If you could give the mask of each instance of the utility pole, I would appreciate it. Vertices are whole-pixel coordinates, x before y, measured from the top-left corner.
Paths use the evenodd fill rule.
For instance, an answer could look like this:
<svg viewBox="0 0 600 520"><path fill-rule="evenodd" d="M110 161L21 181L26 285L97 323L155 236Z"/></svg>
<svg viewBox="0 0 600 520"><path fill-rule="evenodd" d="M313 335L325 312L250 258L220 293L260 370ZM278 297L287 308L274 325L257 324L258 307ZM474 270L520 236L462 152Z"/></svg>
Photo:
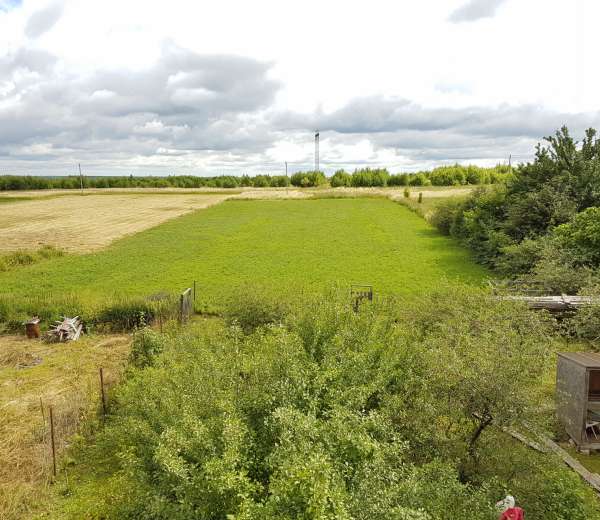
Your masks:
<svg viewBox="0 0 600 520"><path fill-rule="evenodd" d="M83 178L81 168L80 162L78 165L79 170L80 182L80 183L81 192L83 193L84 187L83 182Z"/></svg>
<svg viewBox="0 0 600 520"><path fill-rule="evenodd" d="M315 172L319 171L319 137L320 135L318 129L315 133Z"/></svg>
<svg viewBox="0 0 600 520"><path fill-rule="evenodd" d="M288 164L286 160L285 162L285 174L287 178L288 175Z"/></svg>
<svg viewBox="0 0 600 520"><path fill-rule="evenodd" d="M509 154L509 171L512 172L512 154Z"/></svg>

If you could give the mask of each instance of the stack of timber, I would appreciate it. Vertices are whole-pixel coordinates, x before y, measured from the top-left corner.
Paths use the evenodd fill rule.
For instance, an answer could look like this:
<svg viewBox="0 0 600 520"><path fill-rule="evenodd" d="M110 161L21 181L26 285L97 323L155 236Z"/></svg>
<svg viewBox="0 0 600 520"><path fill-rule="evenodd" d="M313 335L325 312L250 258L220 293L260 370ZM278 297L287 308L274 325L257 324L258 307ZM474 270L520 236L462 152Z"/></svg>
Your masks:
<svg viewBox="0 0 600 520"><path fill-rule="evenodd" d="M79 338L83 330L83 325L78 316L73 318L63 317L63 321L57 321L55 325L48 331L47 336L48 341L55 342L75 341Z"/></svg>
<svg viewBox="0 0 600 520"><path fill-rule="evenodd" d="M559 296L533 296L525 295L505 296L500 299L526 302L531 309L545 309L551 311L560 311L575 310L585 306L594 305L600 305L600 298L596 298L587 296L569 296L564 294Z"/></svg>

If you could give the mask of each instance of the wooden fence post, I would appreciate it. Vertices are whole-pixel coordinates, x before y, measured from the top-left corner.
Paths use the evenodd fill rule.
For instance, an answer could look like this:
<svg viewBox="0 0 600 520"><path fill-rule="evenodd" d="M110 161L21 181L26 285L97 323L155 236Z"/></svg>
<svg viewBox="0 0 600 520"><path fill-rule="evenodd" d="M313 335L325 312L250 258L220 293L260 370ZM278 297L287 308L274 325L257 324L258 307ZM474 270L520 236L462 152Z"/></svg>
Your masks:
<svg viewBox="0 0 600 520"><path fill-rule="evenodd" d="M50 424L51 440L51 445L53 465L53 475L55 478L57 474L56 463L56 457L55 440L54 423L53 412L53 408L50 404L49 411Z"/></svg>
<svg viewBox="0 0 600 520"><path fill-rule="evenodd" d="M99 370L100 382L101 398L102 404L103 418L103 422L105 421L106 415L106 401L104 385L103 369L101 366Z"/></svg>

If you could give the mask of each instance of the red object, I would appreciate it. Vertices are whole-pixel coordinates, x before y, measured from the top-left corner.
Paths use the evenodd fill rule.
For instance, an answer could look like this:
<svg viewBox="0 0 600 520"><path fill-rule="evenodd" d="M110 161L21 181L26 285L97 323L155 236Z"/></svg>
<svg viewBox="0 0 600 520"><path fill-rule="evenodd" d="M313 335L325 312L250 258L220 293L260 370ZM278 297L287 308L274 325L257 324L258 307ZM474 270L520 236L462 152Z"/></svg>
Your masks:
<svg viewBox="0 0 600 520"><path fill-rule="evenodd" d="M515 508L510 508L505 511L501 516L499 520L524 520L524 511L519 507L513 507Z"/></svg>

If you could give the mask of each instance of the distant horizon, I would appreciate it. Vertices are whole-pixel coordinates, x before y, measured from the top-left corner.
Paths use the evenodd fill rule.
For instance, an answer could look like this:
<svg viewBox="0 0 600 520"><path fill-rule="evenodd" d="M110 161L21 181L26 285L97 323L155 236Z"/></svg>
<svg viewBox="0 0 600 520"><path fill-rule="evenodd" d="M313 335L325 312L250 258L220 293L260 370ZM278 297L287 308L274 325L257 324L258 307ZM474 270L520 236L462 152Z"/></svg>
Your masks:
<svg viewBox="0 0 600 520"><path fill-rule="evenodd" d="M254 177L259 175L274 176L286 176L285 170L282 171L273 171L269 172L265 171L238 173L231 172L227 173L199 174L182 172L180 173L158 173L154 174L134 173L127 173L101 174L95 173L87 174L82 170L83 178L122 177L176 177L186 176L204 178L221 177L241 177L245 176ZM408 174L415 174L433 170L439 168L458 165L463 167L474 166L482 168L492 168L496 166L507 165L507 161L496 163L490 166L482 166L472 163L464 163L456 162L439 164L430 168L410 170L393 170L385 166L373 166L367 165L358 167L348 168L327 169L321 168L320 171L327 177L331 177L337 170L343 170L349 173L365 168L376 169L386 169L391 175ZM19 177L26 176L31 177L60 178L79 177L79 171L70 174L16 173L5 173L0 170L0 176L12 176ZM288 168L288 178L296 173L314 171L313 168L298 169L292 170ZM516 167L519 163L513 161L513 166Z"/></svg>

